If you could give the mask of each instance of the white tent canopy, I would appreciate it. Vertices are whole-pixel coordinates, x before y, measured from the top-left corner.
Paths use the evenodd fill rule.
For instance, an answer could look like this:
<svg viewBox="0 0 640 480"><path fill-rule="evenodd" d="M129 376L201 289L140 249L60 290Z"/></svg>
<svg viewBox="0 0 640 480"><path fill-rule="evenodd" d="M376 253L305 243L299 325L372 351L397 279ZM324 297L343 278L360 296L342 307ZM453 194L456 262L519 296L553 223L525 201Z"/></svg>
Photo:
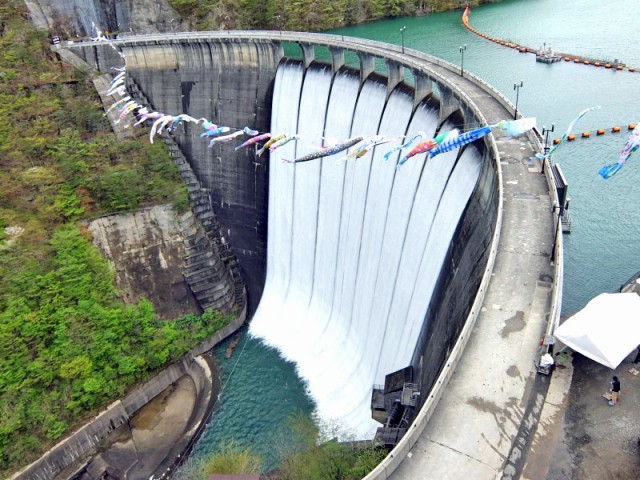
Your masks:
<svg viewBox="0 0 640 480"><path fill-rule="evenodd" d="M602 293L593 299L580 311L568 319L556 329L555 337L574 350L614 370L640 343L640 296L635 293Z"/></svg>

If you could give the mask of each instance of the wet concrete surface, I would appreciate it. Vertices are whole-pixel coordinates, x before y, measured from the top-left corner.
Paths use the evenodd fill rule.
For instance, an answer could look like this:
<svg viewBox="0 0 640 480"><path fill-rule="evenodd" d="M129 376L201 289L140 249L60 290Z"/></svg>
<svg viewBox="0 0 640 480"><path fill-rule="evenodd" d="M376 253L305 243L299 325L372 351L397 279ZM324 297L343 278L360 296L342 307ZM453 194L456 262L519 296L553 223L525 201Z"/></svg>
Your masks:
<svg viewBox="0 0 640 480"><path fill-rule="evenodd" d="M640 447L638 443L640 436L640 375L635 376L628 371L635 366L640 371L640 364L634 366L635 350L614 371L578 353L569 352L567 369L558 368L551 374L555 376L552 383L565 385L566 391L558 394L556 401L548 398L554 394L550 391L547 400L554 404L540 422L538 435L531 452L522 478L556 480L629 480L640 479ZM611 407L602 395L608 392L613 374L619 377L621 384L620 402Z"/></svg>
<svg viewBox="0 0 640 480"><path fill-rule="evenodd" d="M208 357L200 356L195 359L199 366L191 374L185 374L167 387L139 410L130 420L111 432L99 447L99 451L73 478L80 480L113 479L147 480L153 476L159 478L161 473L165 473L175 467L196 436L202 422L210 414L212 406L211 399L216 398L220 387L219 372L216 365ZM206 383L198 389L195 382ZM203 374L196 375L201 369ZM58 478L71 478L62 476Z"/></svg>
<svg viewBox="0 0 640 480"><path fill-rule="evenodd" d="M186 375L168 387L138 412L128 424L124 425L111 435L112 444L92 461L107 466L106 470L112 478L147 479L152 475L167 456L172 447L184 434L189 422L197 397L193 380Z"/></svg>

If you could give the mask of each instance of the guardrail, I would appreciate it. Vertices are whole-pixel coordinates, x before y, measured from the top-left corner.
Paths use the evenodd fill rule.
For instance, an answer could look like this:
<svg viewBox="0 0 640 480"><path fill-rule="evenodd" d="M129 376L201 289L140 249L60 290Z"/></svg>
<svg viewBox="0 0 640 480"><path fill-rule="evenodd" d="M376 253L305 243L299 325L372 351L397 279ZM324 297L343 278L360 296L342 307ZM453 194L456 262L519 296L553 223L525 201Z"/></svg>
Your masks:
<svg viewBox="0 0 640 480"><path fill-rule="evenodd" d="M552 297L547 326L542 344L541 355L548 353L545 346L552 345L547 343L554 335L555 329L558 327L561 315L563 284L564 263L563 252L563 233L561 223L561 207L553 176L549 170L551 166L550 162L544 161L543 165L545 172L553 205L552 209L554 216L553 220L555 227L553 242L553 260L555 268L554 271Z"/></svg>

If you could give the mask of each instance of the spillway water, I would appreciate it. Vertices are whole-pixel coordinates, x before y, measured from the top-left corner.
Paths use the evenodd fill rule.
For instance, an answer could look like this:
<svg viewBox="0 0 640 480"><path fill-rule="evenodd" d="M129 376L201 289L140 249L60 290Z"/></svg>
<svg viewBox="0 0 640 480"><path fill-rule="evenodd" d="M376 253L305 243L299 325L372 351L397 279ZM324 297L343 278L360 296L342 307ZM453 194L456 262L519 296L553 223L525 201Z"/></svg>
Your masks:
<svg viewBox="0 0 640 480"><path fill-rule="evenodd" d="M400 143L400 136L412 136L420 130L431 136L435 133L438 119L437 105L421 105L414 114L412 93L398 88L388 96L386 83L371 77L361 87L359 77L345 70L334 77L329 67L313 65L305 71L295 60L280 65L274 85L272 131L301 134L303 139L271 154L267 278L263 297L250 326L250 333L279 350L285 358L294 362L317 405L317 416L330 426L340 425L344 437L371 438L379 424L371 418L370 403L373 384L382 384L387 373L409 366L446 252L480 173L480 154L472 146L459 157L456 150L427 161L424 155L413 158L401 168L396 168L398 155L386 162L383 157L388 150ZM281 159L291 159L317 150L316 138L342 139L357 135L370 136L378 133L399 137L360 159L348 162L340 161L340 155L298 164L283 163Z"/></svg>

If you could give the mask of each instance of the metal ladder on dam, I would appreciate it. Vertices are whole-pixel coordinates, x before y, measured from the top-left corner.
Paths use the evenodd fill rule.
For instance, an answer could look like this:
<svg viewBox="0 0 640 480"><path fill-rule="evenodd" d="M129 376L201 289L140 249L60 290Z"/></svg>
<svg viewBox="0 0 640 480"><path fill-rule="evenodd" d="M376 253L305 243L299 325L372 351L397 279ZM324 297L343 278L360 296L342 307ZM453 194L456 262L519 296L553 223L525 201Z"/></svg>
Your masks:
<svg viewBox="0 0 640 480"><path fill-rule="evenodd" d="M178 143L169 135L163 135L162 138L188 190L189 202L195 218L186 216L181 219L181 229L186 238L185 243L185 266L182 274L203 310L212 309L227 311L234 310L239 312L244 308L246 301L246 287L242 278L237 259L222 235L220 225L214 212L207 192L202 187ZM152 108L154 108L135 80L128 77L128 89L132 96ZM229 275L232 291L224 287L224 275Z"/></svg>

